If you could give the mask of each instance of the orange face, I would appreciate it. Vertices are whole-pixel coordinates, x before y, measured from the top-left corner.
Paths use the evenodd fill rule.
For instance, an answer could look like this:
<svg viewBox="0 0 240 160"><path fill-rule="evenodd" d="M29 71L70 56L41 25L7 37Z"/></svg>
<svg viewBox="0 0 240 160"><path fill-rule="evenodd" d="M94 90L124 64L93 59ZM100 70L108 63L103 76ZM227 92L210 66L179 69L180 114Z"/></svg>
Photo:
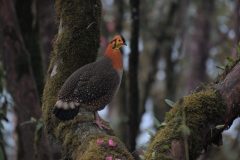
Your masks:
<svg viewBox="0 0 240 160"><path fill-rule="evenodd" d="M124 45L126 45L125 39L120 35L116 35L110 43L111 43L112 47L112 49L118 49L122 47Z"/></svg>
<svg viewBox="0 0 240 160"><path fill-rule="evenodd" d="M120 50L118 49L120 48L124 45L126 45L125 41L123 37L119 35L118 35L113 38L113 39L109 44L105 52L105 56L111 59L112 61L113 67L117 70L121 70L123 66L122 58L122 54Z"/></svg>

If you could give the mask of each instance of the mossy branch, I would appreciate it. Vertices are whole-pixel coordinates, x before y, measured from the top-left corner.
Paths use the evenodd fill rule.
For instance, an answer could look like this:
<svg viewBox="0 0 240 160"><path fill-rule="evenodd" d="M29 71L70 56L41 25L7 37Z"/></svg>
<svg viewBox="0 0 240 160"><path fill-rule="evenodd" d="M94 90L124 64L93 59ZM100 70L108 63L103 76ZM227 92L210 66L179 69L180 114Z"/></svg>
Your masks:
<svg viewBox="0 0 240 160"><path fill-rule="evenodd" d="M63 151L63 159L91 160L94 159L106 159L106 157L111 156L115 158L131 160L132 156L118 138L114 137L112 131L107 132L98 128L93 122L94 117L93 113L85 112L80 112L76 118L72 120L63 122L57 119L52 113L53 107L56 102L58 92L64 82L75 70L84 65L95 60L97 55L97 51L99 46L100 34L101 6L101 0L56 0L55 2L59 23L59 31L55 40L46 82L43 95L43 116L47 131L51 136L61 144ZM107 144L110 139L115 143L112 147ZM101 144L96 143L101 140Z"/></svg>
<svg viewBox="0 0 240 160"><path fill-rule="evenodd" d="M181 99L175 104L173 109L167 114L165 119L166 125L158 131L156 135L152 140L148 148L146 155L146 160L153 160L158 159L165 160L196 159L201 154L203 150L206 150L209 145L213 143L219 145L222 139L221 135L222 131L230 126L235 118L237 118L240 114L240 64L236 63L221 79L221 81L205 88Z"/></svg>

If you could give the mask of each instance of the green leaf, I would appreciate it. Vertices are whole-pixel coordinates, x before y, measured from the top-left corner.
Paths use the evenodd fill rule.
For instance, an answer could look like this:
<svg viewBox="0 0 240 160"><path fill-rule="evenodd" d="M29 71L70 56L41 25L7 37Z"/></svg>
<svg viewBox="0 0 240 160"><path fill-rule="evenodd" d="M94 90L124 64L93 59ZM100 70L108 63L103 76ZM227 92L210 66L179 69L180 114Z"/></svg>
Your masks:
<svg viewBox="0 0 240 160"><path fill-rule="evenodd" d="M36 146L38 144L40 139L41 139L42 135L43 127L44 129L44 124L40 118L37 122L35 130L35 132L34 141Z"/></svg>
<svg viewBox="0 0 240 160"><path fill-rule="evenodd" d="M153 137L155 135L153 131L149 129L146 129L147 133L151 136L149 137Z"/></svg>
<svg viewBox="0 0 240 160"><path fill-rule="evenodd" d="M225 70L225 67L223 66L216 66L218 69Z"/></svg>
<svg viewBox="0 0 240 160"><path fill-rule="evenodd" d="M36 128L37 133L38 132L42 130L43 128L43 123L39 122L38 124L37 122Z"/></svg>
<svg viewBox="0 0 240 160"><path fill-rule="evenodd" d="M139 156L140 160L144 160L146 158L142 155Z"/></svg>
<svg viewBox="0 0 240 160"><path fill-rule="evenodd" d="M224 129L225 127L225 125L218 125L214 128L221 130L219 129Z"/></svg>
<svg viewBox="0 0 240 160"><path fill-rule="evenodd" d="M155 159L156 156L156 152L153 151L151 157L153 159Z"/></svg>
<svg viewBox="0 0 240 160"><path fill-rule="evenodd" d="M154 124L155 124L158 129L161 125L160 121L154 116Z"/></svg>
<svg viewBox="0 0 240 160"><path fill-rule="evenodd" d="M168 99L165 99L165 103L169 105L170 107L174 107L175 102L172 101Z"/></svg>
<svg viewBox="0 0 240 160"><path fill-rule="evenodd" d="M234 63L234 59L231 57L227 57L228 64L229 63L231 64Z"/></svg>
<svg viewBox="0 0 240 160"><path fill-rule="evenodd" d="M33 117L31 117L29 121L25 121L21 123L21 126L25 126L24 125L36 123L38 121Z"/></svg>
<svg viewBox="0 0 240 160"><path fill-rule="evenodd" d="M190 129L187 125L183 124L180 126L180 128L182 132L183 136L189 136L191 132Z"/></svg>
<svg viewBox="0 0 240 160"><path fill-rule="evenodd" d="M167 123L163 122L162 122L158 128L159 129L166 126Z"/></svg>

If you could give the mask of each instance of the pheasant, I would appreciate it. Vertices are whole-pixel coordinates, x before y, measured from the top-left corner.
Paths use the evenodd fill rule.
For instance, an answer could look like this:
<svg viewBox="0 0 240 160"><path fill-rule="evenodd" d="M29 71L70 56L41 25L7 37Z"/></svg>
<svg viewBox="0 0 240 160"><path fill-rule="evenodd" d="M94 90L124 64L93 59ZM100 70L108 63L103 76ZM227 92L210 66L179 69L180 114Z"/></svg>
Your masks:
<svg viewBox="0 0 240 160"><path fill-rule="evenodd" d="M113 39L108 45L102 58L92 63L90 63L78 69L73 73L69 76L61 88L58 94L58 99L54 107L53 112L55 116L59 119L64 121L73 119L78 113L81 107L87 110L87 111L94 112L95 118L95 122L101 129L106 128L101 119L97 111L102 110L106 105L110 103L117 91L119 87L121 80L123 69L123 65L122 54L120 48L124 45L126 45L125 41L123 37L117 34Z"/></svg>

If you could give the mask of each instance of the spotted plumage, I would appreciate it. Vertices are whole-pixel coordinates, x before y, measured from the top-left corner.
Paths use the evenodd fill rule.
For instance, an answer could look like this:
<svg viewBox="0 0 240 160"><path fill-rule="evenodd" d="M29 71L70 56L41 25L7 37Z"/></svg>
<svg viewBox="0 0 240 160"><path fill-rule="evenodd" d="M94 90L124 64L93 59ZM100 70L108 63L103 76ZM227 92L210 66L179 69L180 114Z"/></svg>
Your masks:
<svg viewBox="0 0 240 160"><path fill-rule="evenodd" d="M103 109L105 105L109 104L116 93L118 89L121 80L122 72L122 55L119 49L121 46L125 44L125 40L120 36L116 36L109 44L107 48L103 57L96 62L90 63L80 68L73 73L65 82L60 90L58 95L58 99L54 107L53 113L57 116L56 117L62 120L69 120L74 118L78 113L80 107L84 108L89 111L96 112L99 110Z"/></svg>

